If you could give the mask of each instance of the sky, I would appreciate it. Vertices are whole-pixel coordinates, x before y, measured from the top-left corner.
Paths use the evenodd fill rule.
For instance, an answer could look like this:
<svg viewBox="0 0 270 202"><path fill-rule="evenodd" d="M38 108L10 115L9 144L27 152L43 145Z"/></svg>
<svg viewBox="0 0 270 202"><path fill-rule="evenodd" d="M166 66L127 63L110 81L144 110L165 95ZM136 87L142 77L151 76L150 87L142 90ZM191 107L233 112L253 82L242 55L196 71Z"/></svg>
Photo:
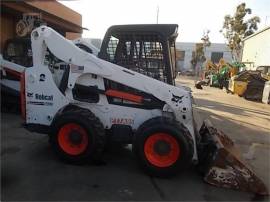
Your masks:
<svg viewBox="0 0 270 202"><path fill-rule="evenodd" d="M261 18L261 22L259 25L259 30L270 25L270 0L187 0L105 0L71 0L67 1L59 1L64 5L76 11L82 15L82 26L89 29L89 31L84 30L83 37L90 38L103 38L107 29L112 25L123 24L153 24L157 23L157 13L159 13L158 18L158 24L173 24L175 23L179 25L177 42L199 42L205 30L210 30L209 36L212 43L224 43L225 41L223 36L219 31L222 27L225 14L231 14L232 16L236 9L236 6L243 2L245 2L248 8L252 8L252 14L248 17L255 15L259 16Z"/></svg>

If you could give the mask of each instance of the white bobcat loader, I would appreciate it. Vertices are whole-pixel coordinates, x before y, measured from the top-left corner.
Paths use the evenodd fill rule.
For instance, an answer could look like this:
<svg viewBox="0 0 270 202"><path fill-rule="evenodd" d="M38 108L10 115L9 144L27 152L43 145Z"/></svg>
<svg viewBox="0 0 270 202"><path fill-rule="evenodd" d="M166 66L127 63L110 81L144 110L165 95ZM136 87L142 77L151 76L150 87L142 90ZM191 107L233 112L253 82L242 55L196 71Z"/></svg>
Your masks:
<svg viewBox="0 0 270 202"><path fill-rule="evenodd" d="M49 134L51 144L56 153L64 160L73 163L83 163L90 159L100 158L106 142L109 139L133 145L133 149L141 166L148 174L162 177L171 175L176 173L192 164L196 164L204 174L204 179L211 184L224 187L229 187L261 194L267 194L266 185L230 151L234 148L233 143L226 135L212 127L210 123L205 122L200 131L196 133L193 120L191 92L182 87L176 87L146 76L131 70L98 58L82 50L47 26L42 26L33 30L31 35L33 58L33 67L26 68L21 77L21 107L26 126L29 130ZM60 82L55 82L53 74L49 67L56 61L63 62L64 73ZM46 56L48 49L51 54Z"/></svg>

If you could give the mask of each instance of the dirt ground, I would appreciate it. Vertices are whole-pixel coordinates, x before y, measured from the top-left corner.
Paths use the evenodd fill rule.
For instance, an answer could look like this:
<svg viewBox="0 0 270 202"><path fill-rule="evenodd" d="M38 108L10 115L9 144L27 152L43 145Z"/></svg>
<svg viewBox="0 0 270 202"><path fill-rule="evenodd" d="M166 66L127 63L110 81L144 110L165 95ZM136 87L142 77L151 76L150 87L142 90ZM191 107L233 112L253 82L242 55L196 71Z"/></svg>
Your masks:
<svg viewBox="0 0 270 202"><path fill-rule="evenodd" d="M221 89L205 86L204 85L203 90L194 88L194 79L182 76L177 79L178 83L183 85L188 86L192 89L195 104L194 105L194 109L196 121L200 126L203 119L210 119L214 126L226 133L236 144L239 148L243 155L243 159L249 163L249 164L260 178L264 181L270 192L270 105L262 103L250 101L233 94L227 94L225 90L219 90Z"/></svg>
<svg viewBox="0 0 270 202"><path fill-rule="evenodd" d="M124 148L112 148L107 151L104 156L105 163L100 165L91 164L82 166L77 166L66 164L59 160L51 150L47 136L26 131L21 125L22 121L19 115L3 113L1 119L1 200L6 201L75 201L104 200L123 201L127 200L138 201L227 201L269 201L268 197L256 197L250 193L215 187L203 182L202 177L192 168L170 179L162 179L150 177L141 171L137 164L129 146ZM207 87L202 90L193 89L194 81L189 78L179 77L177 82L191 87L193 91L196 120L199 124L206 118L210 119L216 127L222 130L232 138L244 154L245 159L266 184L269 189L270 129L270 105L248 101L235 95L227 94L221 90Z"/></svg>

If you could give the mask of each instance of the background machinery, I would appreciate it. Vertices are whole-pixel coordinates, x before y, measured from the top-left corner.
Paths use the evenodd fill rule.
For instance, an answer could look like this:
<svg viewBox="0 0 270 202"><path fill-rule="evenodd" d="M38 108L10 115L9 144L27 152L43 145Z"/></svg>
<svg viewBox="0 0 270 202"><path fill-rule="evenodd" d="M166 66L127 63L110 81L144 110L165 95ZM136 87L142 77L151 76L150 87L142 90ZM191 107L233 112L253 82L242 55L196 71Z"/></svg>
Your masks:
<svg viewBox="0 0 270 202"><path fill-rule="evenodd" d="M244 66L244 64L236 62L232 63L228 63L222 58L221 58L218 64L214 64L213 62L209 60L206 62L205 69L202 76L202 81L200 81L201 83L205 85L209 85L213 87L217 87L222 89L224 86L228 92L228 88L232 88L231 86L234 84L230 83L230 78L234 76L239 73L240 69Z"/></svg>

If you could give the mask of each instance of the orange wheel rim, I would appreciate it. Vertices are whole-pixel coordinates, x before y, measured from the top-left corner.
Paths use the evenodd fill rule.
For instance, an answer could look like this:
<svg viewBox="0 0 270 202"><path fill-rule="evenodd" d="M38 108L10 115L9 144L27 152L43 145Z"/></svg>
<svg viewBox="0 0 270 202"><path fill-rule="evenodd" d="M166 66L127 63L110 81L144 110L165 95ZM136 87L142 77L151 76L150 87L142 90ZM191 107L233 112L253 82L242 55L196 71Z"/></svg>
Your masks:
<svg viewBox="0 0 270 202"><path fill-rule="evenodd" d="M144 145L144 151L146 158L149 162L155 166L160 167L168 167L172 165L176 162L180 155L180 150L179 145L176 139L172 136L166 133L155 133L147 138Z"/></svg>
<svg viewBox="0 0 270 202"><path fill-rule="evenodd" d="M66 153L70 155L78 155L84 152L86 149L88 145L88 136L86 130L79 125L75 123L68 123L61 127L58 134L58 142L62 150ZM77 140L75 142L72 138L72 136L76 136Z"/></svg>

